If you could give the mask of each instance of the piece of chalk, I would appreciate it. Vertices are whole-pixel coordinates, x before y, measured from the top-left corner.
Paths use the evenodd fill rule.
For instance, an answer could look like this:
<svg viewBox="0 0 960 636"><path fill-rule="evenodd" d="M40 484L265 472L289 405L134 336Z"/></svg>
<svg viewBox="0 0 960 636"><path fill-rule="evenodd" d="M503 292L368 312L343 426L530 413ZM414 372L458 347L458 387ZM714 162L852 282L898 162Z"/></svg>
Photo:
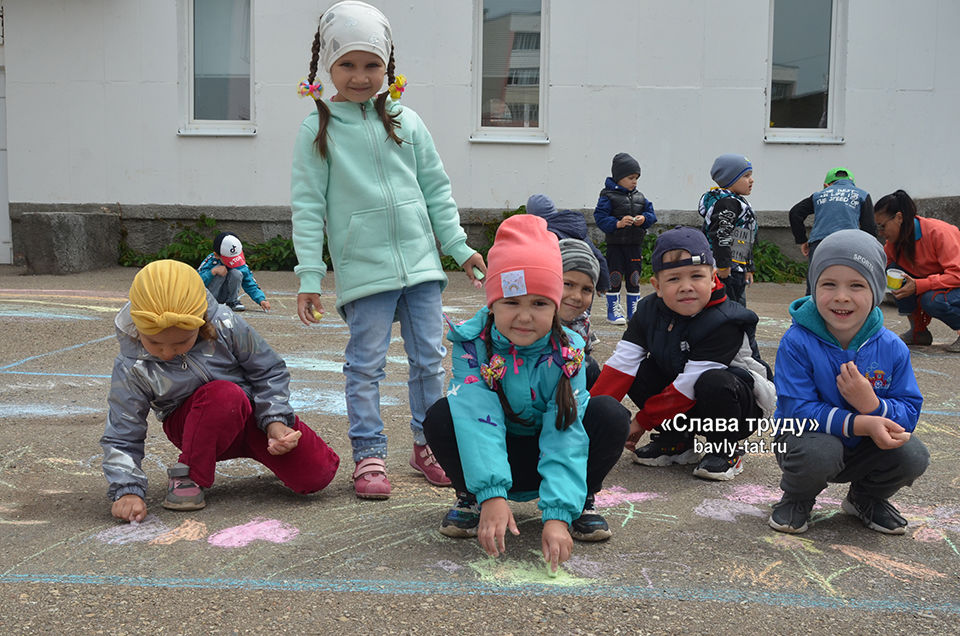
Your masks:
<svg viewBox="0 0 960 636"><path fill-rule="evenodd" d="M553 570L549 561L545 561L547 575L551 578L556 578L560 571L558 566L556 571Z"/></svg>
<svg viewBox="0 0 960 636"><path fill-rule="evenodd" d="M474 266L473 265L472 271L474 275L475 279L480 280L484 279L485 275L478 267Z"/></svg>
<svg viewBox="0 0 960 636"><path fill-rule="evenodd" d="M321 320L324 314L318 310L314 308L312 311L312 314L315 320Z"/></svg>

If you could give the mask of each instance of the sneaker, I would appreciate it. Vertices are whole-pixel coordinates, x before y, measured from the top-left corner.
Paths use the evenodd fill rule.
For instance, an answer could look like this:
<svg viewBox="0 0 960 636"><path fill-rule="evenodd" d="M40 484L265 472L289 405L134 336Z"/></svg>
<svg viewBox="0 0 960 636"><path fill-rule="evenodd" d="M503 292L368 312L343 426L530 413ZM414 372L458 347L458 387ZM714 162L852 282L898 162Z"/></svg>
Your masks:
<svg viewBox="0 0 960 636"><path fill-rule="evenodd" d="M932 333L926 328L919 332L915 332L912 328L906 331L899 336L904 343L908 345L925 346L932 345L933 339Z"/></svg>
<svg viewBox="0 0 960 636"><path fill-rule="evenodd" d="M815 500L799 500L789 499L785 494L778 503L773 505L773 510L768 520L768 525L775 530L786 533L797 534L805 532L808 528L808 523Z"/></svg>
<svg viewBox="0 0 960 636"><path fill-rule="evenodd" d="M386 475L386 469L384 460L376 457L368 457L356 462L352 477L354 481L355 493L358 498L380 500L389 498L391 491L391 485Z"/></svg>
<svg viewBox="0 0 960 636"><path fill-rule="evenodd" d="M620 300L620 293L606 293L607 315L608 322L615 325L626 325L626 318Z"/></svg>
<svg viewBox="0 0 960 636"><path fill-rule="evenodd" d="M189 466L178 462L168 469L168 492L162 504L163 507L171 510L188 511L198 510L205 507L205 503L203 491L189 476Z"/></svg>
<svg viewBox="0 0 960 636"><path fill-rule="evenodd" d="M650 437L651 441L647 444L633 451L633 463L649 466L667 466L673 464L679 464L683 465L696 463L699 457L693 447L693 437L678 438L674 437L665 438L662 434L652 433Z"/></svg>
<svg viewBox="0 0 960 636"><path fill-rule="evenodd" d="M418 445L414 444L412 456L409 463L414 469L423 474L427 481L436 486L450 486L451 482L440 465L437 461L429 445Z"/></svg>
<svg viewBox="0 0 960 636"><path fill-rule="evenodd" d="M572 522L571 533L572 538L582 541L589 542L597 542L609 539L612 535L608 525L603 516L597 513L595 509L595 497L592 493L586 499L581 516Z"/></svg>
<svg viewBox="0 0 960 636"><path fill-rule="evenodd" d="M881 533L900 535L905 534L908 522L888 500L876 498L865 495L855 495L851 490L840 506L844 512L859 517L863 523L868 528Z"/></svg>
<svg viewBox="0 0 960 636"><path fill-rule="evenodd" d="M960 353L960 334L958 337L952 344L946 346L946 351L953 353Z"/></svg>
<svg viewBox="0 0 960 636"><path fill-rule="evenodd" d="M229 308L233 311L238 313L246 310L245 306L241 302L237 301L232 303L226 303Z"/></svg>
<svg viewBox="0 0 960 636"><path fill-rule="evenodd" d="M468 538L477 536L480 517L480 508L474 496L468 493L457 493L457 502L443 518L439 532L447 537L456 538Z"/></svg>
<svg viewBox="0 0 960 636"><path fill-rule="evenodd" d="M744 452L742 449L738 448L732 456L728 456L716 454L707 454L703 456L694 470L692 475L705 479L719 481L725 481L730 480L743 471L742 460Z"/></svg>

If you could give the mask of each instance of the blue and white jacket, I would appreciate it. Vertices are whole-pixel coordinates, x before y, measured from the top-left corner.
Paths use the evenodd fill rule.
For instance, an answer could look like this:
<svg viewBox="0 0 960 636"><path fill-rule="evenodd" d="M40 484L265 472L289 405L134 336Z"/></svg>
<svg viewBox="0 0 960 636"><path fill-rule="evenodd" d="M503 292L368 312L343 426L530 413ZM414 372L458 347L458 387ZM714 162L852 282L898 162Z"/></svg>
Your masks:
<svg viewBox="0 0 960 636"><path fill-rule="evenodd" d="M510 421L506 417L497 394L482 378L481 367L488 364L485 342L481 338L489 311L485 306L475 316L460 324L449 323L448 339L452 342L452 378L447 394L467 488L481 502L497 496L522 501L538 498L543 521L558 519L569 524L581 514L586 496L586 469L589 440L581 421L589 400L583 369L570 379L577 404L577 419L562 432L555 425L557 415L556 388L563 372L561 353L549 334L527 346L515 346L492 325L491 332L493 357L499 354L505 362L502 380L505 395L514 413L530 423L526 425ZM507 454L506 438L508 434L519 436L538 436L540 452L538 470L542 480L538 492L512 491L512 473ZM566 328L570 348L583 348L583 338Z"/></svg>
<svg viewBox="0 0 960 636"><path fill-rule="evenodd" d="M259 305L266 298L264 293L260 288L257 282L248 266L245 264L236 268L242 275L242 279L241 286L251 299ZM198 268L198 272L205 283L208 287L214 276L212 269L221 265L230 269L215 252L211 252L202 262Z"/></svg>
<svg viewBox="0 0 960 636"><path fill-rule="evenodd" d="M844 399L836 386L841 364L852 360L871 383L880 403L879 407L869 415L878 415L894 421L911 433L916 427L923 400L911 364L909 349L896 334L884 327L882 313L879 308L874 308L857 334L846 349L830 334L811 297L807 296L791 302L790 311L794 321L781 340L776 359L774 380L778 398L775 421L779 430L784 418L816 420L816 432L827 433L841 438L846 447L856 447L862 438L853 434L853 420L858 413Z"/></svg>

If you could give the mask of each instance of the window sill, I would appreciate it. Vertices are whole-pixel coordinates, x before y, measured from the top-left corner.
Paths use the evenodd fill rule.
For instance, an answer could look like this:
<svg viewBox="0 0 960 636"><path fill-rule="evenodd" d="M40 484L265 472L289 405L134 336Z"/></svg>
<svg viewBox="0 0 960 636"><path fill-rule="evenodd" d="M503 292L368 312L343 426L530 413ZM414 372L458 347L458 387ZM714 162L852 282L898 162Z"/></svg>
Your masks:
<svg viewBox="0 0 960 636"><path fill-rule="evenodd" d="M528 133L500 131L488 131L487 130L474 132L469 138L469 143L494 144L515 144L538 145L546 145L550 143L549 138L544 131L528 132Z"/></svg>
<svg viewBox="0 0 960 636"><path fill-rule="evenodd" d="M257 131L255 125L231 124L227 125L190 125L179 128L177 132L177 136L192 137L246 137L255 136Z"/></svg>
<svg viewBox="0 0 960 636"><path fill-rule="evenodd" d="M827 133L813 133L802 131L785 131L783 132L767 132L764 136L764 143L777 144L804 144L835 145L844 144L845 140L844 136Z"/></svg>

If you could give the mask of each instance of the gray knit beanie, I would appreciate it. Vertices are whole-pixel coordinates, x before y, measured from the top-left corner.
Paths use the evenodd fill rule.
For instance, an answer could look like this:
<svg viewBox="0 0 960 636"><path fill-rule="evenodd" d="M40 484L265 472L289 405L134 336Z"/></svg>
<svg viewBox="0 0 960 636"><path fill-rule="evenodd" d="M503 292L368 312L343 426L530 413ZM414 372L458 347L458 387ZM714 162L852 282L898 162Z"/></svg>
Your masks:
<svg viewBox="0 0 960 636"><path fill-rule="evenodd" d="M808 272L811 289L815 290L817 281L825 269L833 265L843 265L853 268L865 278L873 293L874 307L878 307L884 298L886 282L885 264L886 258L883 247L875 237L868 233L858 229L846 229L834 232L821 241L814 253Z"/></svg>
<svg viewBox="0 0 960 636"><path fill-rule="evenodd" d="M631 174L635 174L639 175L641 172L640 166L637 160L627 153L618 153L613 157L611 172L613 180L618 182L625 177Z"/></svg>
<svg viewBox="0 0 960 636"><path fill-rule="evenodd" d="M559 240L563 272L574 271L581 272L589 276L595 287L598 281L600 272L599 262L586 242L578 239L567 238Z"/></svg>
<svg viewBox="0 0 960 636"><path fill-rule="evenodd" d="M711 178L722 188L728 188L744 175L748 171L752 171L752 164L748 158L739 154L723 154L716 158L711 169Z"/></svg>
<svg viewBox="0 0 960 636"><path fill-rule="evenodd" d="M526 206L526 212L543 218L550 216L557 213L557 209L553 201L546 194L534 194L529 197Z"/></svg>

